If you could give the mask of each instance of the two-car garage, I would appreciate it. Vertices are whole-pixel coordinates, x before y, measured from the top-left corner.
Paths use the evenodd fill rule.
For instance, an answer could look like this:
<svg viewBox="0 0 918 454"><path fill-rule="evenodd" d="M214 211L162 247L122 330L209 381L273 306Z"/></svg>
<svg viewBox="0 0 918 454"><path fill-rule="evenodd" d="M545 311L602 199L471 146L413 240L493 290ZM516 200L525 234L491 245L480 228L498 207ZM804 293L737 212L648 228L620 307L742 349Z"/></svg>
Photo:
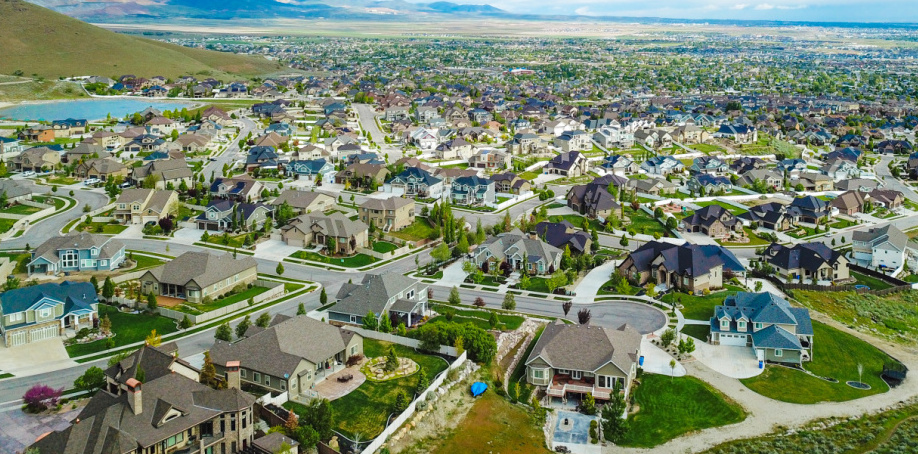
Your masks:
<svg viewBox="0 0 918 454"><path fill-rule="evenodd" d="M739 346L748 346L748 334L741 334L719 333L719 337L720 345Z"/></svg>
<svg viewBox="0 0 918 454"><path fill-rule="evenodd" d="M56 338L60 336L60 329L58 324L50 324L45 326L29 329L17 330L6 334L7 343L7 347L13 347L44 340Z"/></svg>

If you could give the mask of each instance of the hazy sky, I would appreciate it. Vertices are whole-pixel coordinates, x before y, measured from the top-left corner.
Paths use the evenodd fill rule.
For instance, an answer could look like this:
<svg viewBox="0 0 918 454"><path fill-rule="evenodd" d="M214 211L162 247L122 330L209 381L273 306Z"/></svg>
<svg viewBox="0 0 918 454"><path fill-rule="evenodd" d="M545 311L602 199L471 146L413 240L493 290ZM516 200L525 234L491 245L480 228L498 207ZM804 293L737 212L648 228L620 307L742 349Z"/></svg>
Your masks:
<svg viewBox="0 0 918 454"><path fill-rule="evenodd" d="M892 22L918 22L918 0L623 0L574 0L570 1L546 0L451 0L456 3L487 4L515 13L532 14L566 14L706 19L784 20L801 21ZM427 2L430 0L410 0Z"/></svg>

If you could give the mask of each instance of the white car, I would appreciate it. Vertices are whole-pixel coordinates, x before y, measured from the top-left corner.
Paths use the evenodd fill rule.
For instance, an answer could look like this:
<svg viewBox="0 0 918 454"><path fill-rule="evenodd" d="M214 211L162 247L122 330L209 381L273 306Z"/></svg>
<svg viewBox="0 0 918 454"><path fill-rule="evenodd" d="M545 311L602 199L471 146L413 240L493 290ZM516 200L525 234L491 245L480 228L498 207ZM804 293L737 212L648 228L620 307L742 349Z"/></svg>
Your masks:
<svg viewBox="0 0 918 454"><path fill-rule="evenodd" d="M96 178L90 178L84 181L84 185L90 186L88 185L93 185L100 182L100 180Z"/></svg>
<svg viewBox="0 0 918 454"><path fill-rule="evenodd" d="M27 171L22 173L22 176L27 177L34 176L35 174L35 172L33 171Z"/></svg>

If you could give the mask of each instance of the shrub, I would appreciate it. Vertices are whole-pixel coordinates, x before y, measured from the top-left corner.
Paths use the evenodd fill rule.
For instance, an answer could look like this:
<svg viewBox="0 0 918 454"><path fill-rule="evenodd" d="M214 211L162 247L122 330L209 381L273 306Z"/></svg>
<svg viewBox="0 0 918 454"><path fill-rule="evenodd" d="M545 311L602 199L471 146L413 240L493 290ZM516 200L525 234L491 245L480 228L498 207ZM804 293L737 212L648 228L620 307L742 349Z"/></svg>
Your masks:
<svg viewBox="0 0 918 454"><path fill-rule="evenodd" d="M55 390L49 386L41 384L37 384L28 389L23 396L23 400L28 411L36 413L57 406L63 392L63 388Z"/></svg>
<svg viewBox="0 0 918 454"><path fill-rule="evenodd" d="M351 355L346 361L346 365L349 367L353 366L359 363L364 359L364 355L362 354L357 354L355 355Z"/></svg>

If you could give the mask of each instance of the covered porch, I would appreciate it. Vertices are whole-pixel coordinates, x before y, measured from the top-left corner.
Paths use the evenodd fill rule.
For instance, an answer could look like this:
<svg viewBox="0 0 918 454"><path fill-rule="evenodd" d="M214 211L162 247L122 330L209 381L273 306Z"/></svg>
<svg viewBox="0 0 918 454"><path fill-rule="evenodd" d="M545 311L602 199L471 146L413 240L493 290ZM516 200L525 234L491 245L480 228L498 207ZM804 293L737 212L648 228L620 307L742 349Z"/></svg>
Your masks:
<svg viewBox="0 0 918 454"><path fill-rule="evenodd" d="M414 301L399 299L392 306L389 311L389 317L393 326L397 327L400 323L404 323L406 327L410 328L415 326L420 323L423 318L428 315L427 301Z"/></svg>
<svg viewBox="0 0 918 454"><path fill-rule="evenodd" d="M591 393L595 399L606 400L610 399L616 380L620 380L624 386L624 378L618 377L607 383L603 383L604 387L597 386L596 377L591 373L581 373L574 371L567 374L556 373L546 390L546 394L551 397L557 397L566 400L567 393L582 394Z"/></svg>

